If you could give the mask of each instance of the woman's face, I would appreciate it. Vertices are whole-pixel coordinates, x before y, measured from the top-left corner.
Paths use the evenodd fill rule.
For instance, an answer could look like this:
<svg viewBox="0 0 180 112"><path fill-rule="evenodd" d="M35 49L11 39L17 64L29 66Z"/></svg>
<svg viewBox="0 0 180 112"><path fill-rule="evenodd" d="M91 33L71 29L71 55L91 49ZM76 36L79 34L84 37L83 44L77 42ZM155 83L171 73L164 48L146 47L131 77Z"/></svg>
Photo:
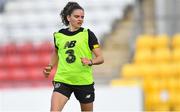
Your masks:
<svg viewBox="0 0 180 112"><path fill-rule="evenodd" d="M67 18L69 22L69 25L75 28L80 28L84 20L84 11L81 9L76 9L70 14L72 15L68 15Z"/></svg>

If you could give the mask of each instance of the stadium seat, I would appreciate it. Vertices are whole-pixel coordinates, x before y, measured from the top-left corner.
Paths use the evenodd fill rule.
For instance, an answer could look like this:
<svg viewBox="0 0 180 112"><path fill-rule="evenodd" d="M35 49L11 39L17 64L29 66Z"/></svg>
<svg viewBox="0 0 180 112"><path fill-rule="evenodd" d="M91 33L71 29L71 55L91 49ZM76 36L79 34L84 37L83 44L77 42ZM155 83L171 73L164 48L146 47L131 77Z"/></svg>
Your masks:
<svg viewBox="0 0 180 112"><path fill-rule="evenodd" d="M154 59L153 59L155 63L159 64L160 63L170 63L172 60L172 54L170 49L166 48L161 48L163 49L156 49L153 53Z"/></svg>
<svg viewBox="0 0 180 112"><path fill-rule="evenodd" d="M177 77L180 77L180 63L175 63L174 65L176 68L177 73ZM180 84L179 83L179 85L180 85Z"/></svg>
<svg viewBox="0 0 180 112"><path fill-rule="evenodd" d="M34 67L38 66L39 61L42 61L39 59L42 59L38 57L38 56L34 54L30 54L28 55L24 55L22 58L22 65L25 67L29 68L30 67Z"/></svg>
<svg viewBox="0 0 180 112"><path fill-rule="evenodd" d="M53 68L51 72L51 73L48 78L45 78L44 74L43 73L44 67L30 67L32 68L28 68L27 67L26 72L28 76L28 81L44 81L53 80L53 79L56 69L55 70L56 67Z"/></svg>
<svg viewBox="0 0 180 112"><path fill-rule="evenodd" d="M154 40L155 44L154 45L155 49L163 49L171 47L170 46L170 37L167 36L169 35L163 34L159 35L157 35L155 39L154 37Z"/></svg>
<svg viewBox="0 0 180 112"><path fill-rule="evenodd" d="M31 68L27 69L27 72L29 76L28 75L29 79L29 80L33 81L37 81L50 80L46 78L45 78L43 74L43 68L41 68L33 67L35 68Z"/></svg>
<svg viewBox="0 0 180 112"><path fill-rule="evenodd" d="M110 85L113 87L117 87L122 86L122 87L126 86L127 87L139 86L142 84L137 80L133 80L135 79L130 80L132 79L128 79L120 78L122 79L118 78L120 79L115 79L111 80Z"/></svg>
<svg viewBox="0 0 180 112"><path fill-rule="evenodd" d="M176 49L179 48L180 48L180 34L175 34L172 38L172 42L171 45L172 43L172 48Z"/></svg>
<svg viewBox="0 0 180 112"><path fill-rule="evenodd" d="M152 51L150 50L142 50L140 51L135 51L134 58L135 59L133 59L135 64L149 64L153 62L152 58L153 60Z"/></svg>
<svg viewBox="0 0 180 112"><path fill-rule="evenodd" d="M164 104L157 105L154 110L154 111L158 112L156 111L161 111L162 112L162 111L166 112L171 110L170 107L171 106L166 103L162 103Z"/></svg>
<svg viewBox="0 0 180 112"><path fill-rule="evenodd" d="M141 74L139 72L139 67L133 64L125 64L122 68L121 73L123 78L132 79L137 79L141 78Z"/></svg>
<svg viewBox="0 0 180 112"><path fill-rule="evenodd" d="M17 52L22 55L29 54L29 53L33 53L33 44L30 42L26 43L20 44L17 45Z"/></svg>
<svg viewBox="0 0 180 112"><path fill-rule="evenodd" d="M7 73L7 70L5 69L0 69L0 82L5 81L6 81L10 78L9 77Z"/></svg>
<svg viewBox="0 0 180 112"><path fill-rule="evenodd" d="M144 35L146 34L142 35L139 35L136 40L135 44L135 48L137 51L146 49L151 50L153 49L154 45L154 36L150 35Z"/></svg>
<svg viewBox="0 0 180 112"><path fill-rule="evenodd" d="M3 69L6 67L7 67L7 63L8 61L7 56L3 55L0 55L0 68Z"/></svg>
<svg viewBox="0 0 180 112"><path fill-rule="evenodd" d="M5 47L2 45L0 45L0 56L5 55L6 51Z"/></svg>
<svg viewBox="0 0 180 112"><path fill-rule="evenodd" d="M175 63L179 63L180 61L180 47L178 48L176 48L172 50L172 61Z"/></svg>
<svg viewBox="0 0 180 112"><path fill-rule="evenodd" d="M174 105L173 110L174 111L179 112L180 110L180 105L178 104L179 105Z"/></svg>
<svg viewBox="0 0 180 112"><path fill-rule="evenodd" d="M158 71L158 77L161 78L168 78L177 77L178 73L178 72L175 65L173 64L167 64L163 63L165 64L161 63L163 64L159 64L157 65Z"/></svg>
<svg viewBox="0 0 180 112"><path fill-rule="evenodd" d="M180 99L179 92L174 92L170 91L170 103L172 110L176 112L180 111Z"/></svg>
<svg viewBox="0 0 180 112"><path fill-rule="evenodd" d="M27 81L28 79L28 75L26 70L22 68L15 68L17 69L12 69L8 72L10 76L10 79L13 81Z"/></svg>
<svg viewBox="0 0 180 112"><path fill-rule="evenodd" d="M144 106L144 111L152 111L153 109L153 105L152 101L153 103L151 96L149 95L144 95L144 104L143 102Z"/></svg>
<svg viewBox="0 0 180 112"><path fill-rule="evenodd" d="M16 46L16 44L14 43L7 43L9 44L5 44L0 47L1 49L0 48L1 52L0 50L1 55L7 55L5 56L17 53Z"/></svg>
<svg viewBox="0 0 180 112"><path fill-rule="evenodd" d="M122 72L124 75L122 76L126 77L131 76L131 77L133 76L135 78L140 78L144 80L145 79L161 78L162 71L164 74L163 70L160 69L163 68L163 67L160 68L159 65L153 64L133 64L130 66L123 66L122 71ZM162 76L163 78L163 76L166 77L164 76L168 77L165 75L169 73L169 71L168 70L172 70L171 68L169 69L165 71L168 71L167 73Z"/></svg>
<svg viewBox="0 0 180 112"><path fill-rule="evenodd" d="M160 91L156 91L149 93L148 92L145 96L145 110L148 111L168 111L170 110L170 106L168 102L169 102L169 95L168 91L164 90Z"/></svg>
<svg viewBox="0 0 180 112"><path fill-rule="evenodd" d="M42 54L46 53L52 53L54 46L50 43L52 42L46 41L42 43L40 43L35 45L34 48L35 53L40 54L44 55Z"/></svg>
<svg viewBox="0 0 180 112"><path fill-rule="evenodd" d="M13 54L6 57L6 59L7 62L6 63L8 68L12 69L13 68L22 67L22 57L21 56L16 54Z"/></svg>
<svg viewBox="0 0 180 112"><path fill-rule="evenodd" d="M159 92L161 87L160 88L160 83L158 79L159 78L147 78L143 80L143 86L145 93L146 95L146 93Z"/></svg>
<svg viewBox="0 0 180 112"><path fill-rule="evenodd" d="M167 80L167 88L168 90L173 92L177 92L178 88L179 90L178 85L178 80L179 82L178 78L174 77L170 78Z"/></svg>
<svg viewBox="0 0 180 112"><path fill-rule="evenodd" d="M141 64L136 66L139 66L139 74L141 74L141 78L143 79L156 78L158 74L158 69L156 65L150 64Z"/></svg>
<svg viewBox="0 0 180 112"><path fill-rule="evenodd" d="M39 66L43 67L49 64L51 58L51 54L47 53L45 53L43 54L37 55L39 59L38 63L36 64Z"/></svg>
<svg viewBox="0 0 180 112"><path fill-rule="evenodd" d="M155 110L155 106L159 104L160 102L159 103L160 99L159 101L159 96L157 92L151 93L153 92L146 94L145 94L144 98L145 102L144 100L145 111L154 111Z"/></svg>

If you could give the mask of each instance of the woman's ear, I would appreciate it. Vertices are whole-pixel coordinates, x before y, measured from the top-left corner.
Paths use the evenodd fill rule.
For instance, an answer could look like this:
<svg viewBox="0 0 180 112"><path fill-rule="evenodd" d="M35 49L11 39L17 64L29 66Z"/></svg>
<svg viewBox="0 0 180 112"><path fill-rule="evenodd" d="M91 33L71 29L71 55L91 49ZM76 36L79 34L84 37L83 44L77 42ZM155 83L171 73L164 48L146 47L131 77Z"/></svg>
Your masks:
<svg viewBox="0 0 180 112"><path fill-rule="evenodd" d="M67 15L67 20L70 21L70 15Z"/></svg>

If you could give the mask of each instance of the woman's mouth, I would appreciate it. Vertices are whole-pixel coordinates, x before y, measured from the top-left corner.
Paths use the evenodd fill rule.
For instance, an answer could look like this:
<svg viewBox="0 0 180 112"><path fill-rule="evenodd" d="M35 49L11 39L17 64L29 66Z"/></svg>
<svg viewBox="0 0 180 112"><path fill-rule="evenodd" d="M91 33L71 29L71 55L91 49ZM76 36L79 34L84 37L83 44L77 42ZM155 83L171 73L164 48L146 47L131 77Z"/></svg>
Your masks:
<svg viewBox="0 0 180 112"><path fill-rule="evenodd" d="M82 22L79 22L76 24L81 25L82 25Z"/></svg>

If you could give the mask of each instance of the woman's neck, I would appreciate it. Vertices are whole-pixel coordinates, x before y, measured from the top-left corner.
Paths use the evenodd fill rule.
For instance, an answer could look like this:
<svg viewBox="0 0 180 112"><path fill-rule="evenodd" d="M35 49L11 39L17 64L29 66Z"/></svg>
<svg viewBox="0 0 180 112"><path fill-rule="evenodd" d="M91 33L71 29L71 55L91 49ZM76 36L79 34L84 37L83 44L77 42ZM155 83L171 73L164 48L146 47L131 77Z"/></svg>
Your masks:
<svg viewBox="0 0 180 112"><path fill-rule="evenodd" d="M68 30L71 32L77 31L79 28L74 28L76 27L69 26Z"/></svg>

